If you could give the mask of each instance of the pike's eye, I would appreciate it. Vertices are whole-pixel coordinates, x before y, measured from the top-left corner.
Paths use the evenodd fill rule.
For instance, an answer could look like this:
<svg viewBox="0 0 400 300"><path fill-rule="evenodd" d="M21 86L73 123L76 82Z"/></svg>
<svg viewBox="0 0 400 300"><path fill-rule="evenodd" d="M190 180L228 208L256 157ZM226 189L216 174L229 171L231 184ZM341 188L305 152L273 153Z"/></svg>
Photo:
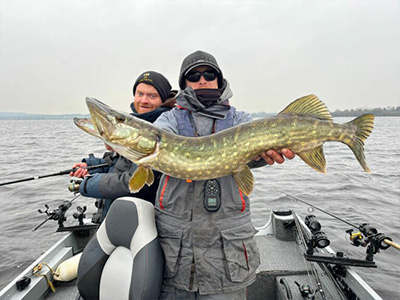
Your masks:
<svg viewBox="0 0 400 300"><path fill-rule="evenodd" d="M123 123L125 121L125 117L121 115L122 116L116 116L115 119L117 123Z"/></svg>

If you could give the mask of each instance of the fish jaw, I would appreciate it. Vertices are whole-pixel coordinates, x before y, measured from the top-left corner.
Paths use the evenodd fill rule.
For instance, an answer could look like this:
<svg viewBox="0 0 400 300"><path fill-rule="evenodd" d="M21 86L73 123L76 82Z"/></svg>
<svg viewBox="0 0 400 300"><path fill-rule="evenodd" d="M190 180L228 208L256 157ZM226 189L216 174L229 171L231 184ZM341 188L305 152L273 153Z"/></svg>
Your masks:
<svg viewBox="0 0 400 300"><path fill-rule="evenodd" d="M124 147L129 148L131 153L134 154L133 157L126 157L131 159L136 161L144 156L154 152L157 140L155 132L143 130L144 121L138 120L131 115L120 112L115 110L93 98L87 98L86 100L92 119L93 125L97 130L100 138L111 146L120 149Z"/></svg>
<svg viewBox="0 0 400 300"><path fill-rule="evenodd" d="M93 136L100 138L100 137L97 130L94 126L91 120L92 119L84 118L74 118L73 120L76 126L78 127L87 133Z"/></svg>
<svg viewBox="0 0 400 300"><path fill-rule="evenodd" d="M92 98L87 98L86 101L90 113L92 118L92 122L98 133L102 139L110 142L114 144L123 144L126 146L128 139L134 143L140 136L137 131L135 132L132 127L126 126L124 124L125 119L125 115L114 110L97 100Z"/></svg>

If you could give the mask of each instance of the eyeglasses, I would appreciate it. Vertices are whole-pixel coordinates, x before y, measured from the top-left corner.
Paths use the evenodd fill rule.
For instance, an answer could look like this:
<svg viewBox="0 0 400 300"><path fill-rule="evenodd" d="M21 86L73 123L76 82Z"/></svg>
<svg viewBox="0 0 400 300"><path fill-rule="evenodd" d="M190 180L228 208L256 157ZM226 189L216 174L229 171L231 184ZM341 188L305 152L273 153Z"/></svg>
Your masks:
<svg viewBox="0 0 400 300"><path fill-rule="evenodd" d="M206 70L208 71L200 72L198 71L189 73L184 77L190 82L196 82L200 81L202 75L206 81L212 81L216 79L217 77L217 72L213 70Z"/></svg>

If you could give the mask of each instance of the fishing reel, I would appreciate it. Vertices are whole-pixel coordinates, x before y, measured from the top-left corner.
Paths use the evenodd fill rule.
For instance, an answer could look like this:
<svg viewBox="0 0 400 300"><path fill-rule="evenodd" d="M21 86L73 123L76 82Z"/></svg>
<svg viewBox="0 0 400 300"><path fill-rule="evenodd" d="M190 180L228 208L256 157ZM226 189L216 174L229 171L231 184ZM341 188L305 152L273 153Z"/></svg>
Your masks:
<svg viewBox="0 0 400 300"><path fill-rule="evenodd" d="M318 291L318 290L313 291L311 287L307 284L300 285L297 281L293 282L298 286L300 293L304 300L305 299L315 299L315 296Z"/></svg>
<svg viewBox="0 0 400 300"><path fill-rule="evenodd" d="M47 221L50 220L54 220L58 221L59 228L60 227L64 227L63 223L67 220L65 214L67 210L71 207L72 203L71 201L67 200L66 201L62 201L64 202L57 207L59 208L52 210L54 211L49 212L49 207L46 203L45 205L46 209L47 210L43 211L40 209L38 209L38 213L45 214L49 217L45 220ZM43 222L41 225L44 224ZM35 228L36 229L39 227Z"/></svg>
<svg viewBox="0 0 400 300"><path fill-rule="evenodd" d="M82 179L71 179L69 185L68 184L68 189L70 192L77 193L79 192L79 188L82 181Z"/></svg>
<svg viewBox="0 0 400 300"><path fill-rule="evenodd" d="M86 206L80 207L82 206L79 206L76 208L78 212L74 213L73 216L74 219L78 219L79 225L84 225L84 223L83 221L86 216L85 211L86 213L87 208Z"/></svg>
<svg viewBox="0 0 400 300"><path fill-rule="evenodd" d="M311 238L307 242L307 254L313 254L314 250L316 247L320 248L324 248L330 245L330 241L327 236L322 230L321 232L321 225L319 221L317 219L315 215L307 215L305 219L305 223L306 225L310 230L312 234Z"/></svg>
<svg viewBox="0 0 400 300"><path fill-rule="evenodd" d="M351 243L352 245L357 247L361 246L363 247L367 247L366 254L367 252L366 260L373 261L373 255L380 252L381 249L384 250L388 249L391 246L387 244L387 241L392 241L392 239L388 236L383 233L379 233L377 229L369 224L365 223L359 226L359 232L353 233L353 228L346 231L349 234Z"/></svg>
<svg viewBox="0 0 400 300"><path fill-rule="evenodd" d="M33 229L31 231L35 231L47 222L47 221L52 220L58 221L58 230L63 230L64 226L64 222L68 219L65 215L68 210L72 205L73 201L81 195L77 194L72 200L66 200L61 203L57 208L51 211L49 211L49 207L46 203L45 206L46 210L44 210L38 209L38 212L42 214L46 214L47 218L40 224ZM85 217L86 205L82 208L78 206L77 208L78 212L74 214L74 218L78 220L80 225L83 225L83 220Z"/></svg>
<svg viewBox="0 0 400 300"><path fill-rule="evenodd" d="M352 229L350 229L345 232L349 234L350 242L353 246L359 247L360 246L365 247L367 246L367 242L365 240L364 236L362 235L360 231L356 232L352 232L355 231Z"/></svg>

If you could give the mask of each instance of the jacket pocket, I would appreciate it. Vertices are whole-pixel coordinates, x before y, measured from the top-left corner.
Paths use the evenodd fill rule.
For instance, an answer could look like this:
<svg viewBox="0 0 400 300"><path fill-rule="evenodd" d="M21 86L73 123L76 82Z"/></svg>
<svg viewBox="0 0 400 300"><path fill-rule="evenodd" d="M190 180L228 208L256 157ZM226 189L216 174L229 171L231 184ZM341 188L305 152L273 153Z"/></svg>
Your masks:
<svg viewBox="0 0 400 300"><path fill-rule="evenodd" d="M160 244L164 254L165 259L165 263L164 276L168 278L171 278L175 276L178 268L177 262L180 252L182 242L182 238L183 230L174 227L162 222L158 221L157 223L158 235Z"/></svg>
<svg viewBox="0 0 400 300"><path fill-rule="evenodd" d="M227 273L232 282L243 282L253 276L260 263L259 252L255 241L253 237L257 231L256 231L251 222L237 227L228 229L221 232L223 243L223 249L226 261Z"/></svg>

